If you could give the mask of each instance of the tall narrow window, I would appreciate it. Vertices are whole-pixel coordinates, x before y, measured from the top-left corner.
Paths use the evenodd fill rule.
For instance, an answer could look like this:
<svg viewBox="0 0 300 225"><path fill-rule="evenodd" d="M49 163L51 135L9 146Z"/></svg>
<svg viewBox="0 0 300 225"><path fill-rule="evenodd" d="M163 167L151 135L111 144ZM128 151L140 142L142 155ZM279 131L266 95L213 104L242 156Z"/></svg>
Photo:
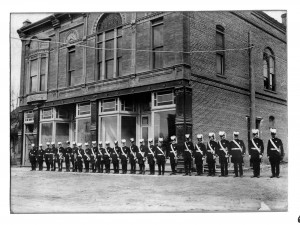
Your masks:
<svg viewBox="0 0 300 225"><path fill-rule="evenodd" d="M216 49L219 50L224 50L225 48L224 33L224 29L223 27L218 25L216 28ZM224 75L224 69L225 59L224 55L225 55L224 51L218 51L216 54L216 60L217 74L220 75Z"/></svg>
<svg viewBox="0 0 300 225"><path fill-rule="evenodd" d="M45 91L46 89L46 58L41 58L40 71L40 91Z"/></svg>
<svg viewBox="0 0 300 225"><path fill-rule="evenodd" d="M73 86L75 84L74 80L75 68L75 47L72 47L68 49L68 84L69 86Z"/></svg>
<svg viewBox="0 0 300 225"><path fill-rule="evenodd" d="M120 15L116 13L107 14L103 15L99 22L97 29L97 45L98 49L97 54L97 65L98 77L97 75L98 80L105 79L110 79L121 75L122 65L122 51L119 49L122 48L122 30L121 26L122 24L122 20Z"/></svg>
<svg viewBox="0 0 300 225"><path fill-rule="evenodd" d="M38 90L37 87L38 69L38 59L35 59L31 61L30 66L30 93L35 92Z"/></svg>
<svg viewBox="0 0 300 225"><path fill-rule="evenodd" d="M267 48L266 48L264 52L263 59L263 69L264 83L264 87L265 89L275 91L275 58L273 53L271 49Z"/></svg>
<svg viewBox="0 0 300 225"><path fill-rule="evenodd" d="M153 21L152 22L152 46L153 54L152 56L153 68L159 68L163 67L163 53L160 51L163 51L164 47L163 42L163 18L160 18Z"/></svg>

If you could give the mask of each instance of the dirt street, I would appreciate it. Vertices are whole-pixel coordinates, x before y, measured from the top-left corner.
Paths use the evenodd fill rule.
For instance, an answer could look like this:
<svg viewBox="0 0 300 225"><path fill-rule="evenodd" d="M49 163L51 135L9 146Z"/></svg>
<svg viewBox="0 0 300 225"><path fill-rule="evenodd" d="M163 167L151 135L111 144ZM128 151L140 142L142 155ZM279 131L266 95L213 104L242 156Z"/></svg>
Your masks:
<svg viewBox="0 0 300 225"><path fill-rule="evenodd" d="M247 171L244 178L233 178L232 174L228 177L185 176L179 175L169 177L168 173L164 176L135 175L80 173L76 173L37 171L32 171L27 167L11 169L11 213L18 213L93 212L196 212L241 211L287 211L288 207L288 190L287 165L283 165L281 173L282 178L269 178L270 172L268 168L262 171L261 178L250 178L252 171Z"/></svg>

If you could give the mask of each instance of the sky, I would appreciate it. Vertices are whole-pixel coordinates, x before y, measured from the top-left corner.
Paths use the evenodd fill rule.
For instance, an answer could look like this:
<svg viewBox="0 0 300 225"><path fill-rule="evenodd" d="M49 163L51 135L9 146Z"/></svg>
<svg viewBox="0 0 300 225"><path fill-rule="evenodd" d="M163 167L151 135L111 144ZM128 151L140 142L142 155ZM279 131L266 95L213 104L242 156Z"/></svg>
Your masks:
<svg viewBox="0 0 300 225"><path fill-rule="evenodd" d="M28 19L29 20L33 23L37 21L50 15L52 14L48 13L12 13L11 16L11 24L10 28L11 28L10 32L11 38L11 60L11 93L12 103L15 107L18 103L17 98L19 94L20 80L20 75L21 55L21 41L13 38L19 38L19 36L17 32L18 29L22 27L23 22ZM265 11L268 15L272 17L278 21L281 22L281 15L286 12L284 11Z"/></svg>

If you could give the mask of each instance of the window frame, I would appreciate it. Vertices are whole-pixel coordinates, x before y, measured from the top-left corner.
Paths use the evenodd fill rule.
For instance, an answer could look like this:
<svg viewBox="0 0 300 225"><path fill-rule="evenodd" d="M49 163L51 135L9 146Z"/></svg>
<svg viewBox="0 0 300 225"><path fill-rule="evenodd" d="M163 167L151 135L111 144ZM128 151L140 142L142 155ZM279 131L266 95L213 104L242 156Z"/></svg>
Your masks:
<svg viewBox="0 0 300 225"><path fill-rule="evenodd" d="M84 102L76 104L76 118L89 117L91 116L91 104L90 102ZM80 106L82 105L88 105L90 106L89 109L89 114L84 114L80 115Z"/></svg>
<svg viewBox="0 0 300 225"><path fill-rule="evenodd" d="M120 110L120 102L119 98L106 98L108 99L103 99L99 101L99 115L104 115L118 113ZM115 110L111 111L103 111L103 102L111 102L114 101L115 103Z"/></svg>
<svg viewBox="0 0 300 225"><path fill-rule="evenodd" d="M151 111L153 111L155 109L159 109L172 108L176 107L175 99L175 95L174 90L170 89L171 90L162 90L156 91L152 93L152 107ZM159 106L157 101L158 99L158 93L162 93L163 92L169 92L171 93L173 98L172 100L172 104L160 105Z"/></svg>
<svg viewBox="0 0 300 225"><path fill-rule="evenodd" d="M156 53L159 53L154 51L163 51L164 49L164 19L162 16L151 21L151 47L152 51L151 58L152 63L151 64L152 69L159 69L164 67L164 57L163 53L160 53L162 59L161 66L157 67L155 64ZM156 46L154 45L155 41L154 34L154 28L158 26L162 26L162 38L161 43L163 44ZM161 49L162 50L157 50L157 49Z"/></svg>
<svg viewBox="0 0 300 225"><path fill-rule="evenodd" d="M216 75L224 77L225 75L225 51L217 51L216 54ZM220 25L217 25L216 28L216 40L215 38L216 44L216 49L219 50L225 50L225 35L224 31L225 31L224 27ZM217 68L218 62L218 55L221 59L220 61L221 67L221 73L219 73ZM220 45L218 45L218 35L221 35L222 40L222 44Z"/></svg>
<svg viewBox="0 0 300 225"><path fill-rule="evenodd" d="M67 68L66 66L67 72L67 86L70 87L75 85L74 83L72 86L72 75L73 71L75 74L76 68L76 63L74 63L74 68L72 69L70 69L71 63L70 57L70 53L74 53L74 61L76 61L76 46L74 45L72 45L67 48L68 53L67 51Z"/></svg>
<svg viewBox="0 0 300 225"><path fill-rule="evenodd" d="M263 82L264 90L267 91L276 92L276 86L277 88L276 81L276 75L275 64L276 64L275 60L275 56L272 50L268 47L264 49L263 56ZM267 86L266 88L265 81L265 61L267 65L266 71L267 73ZM274 62L272 62L273 66L273 73L271 73L271 60ZM272 81L272 86L271 84Z"/></svg>

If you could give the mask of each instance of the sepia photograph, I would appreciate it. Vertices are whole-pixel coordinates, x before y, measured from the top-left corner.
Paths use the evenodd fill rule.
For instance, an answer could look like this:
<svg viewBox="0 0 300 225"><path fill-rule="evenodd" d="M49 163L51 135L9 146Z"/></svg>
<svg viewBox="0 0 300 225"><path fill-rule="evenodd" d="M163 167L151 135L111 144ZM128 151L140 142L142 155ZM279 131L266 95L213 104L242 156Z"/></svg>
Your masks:
<svg viewBox="0 0 300 225"><path fill-rule="evenodd" d="M46 12L10 12L10 214L79 213L145 213L288 212L288 179L289 146L288 139L287 10L254 10L202 11L197 6L194 11L140 11Z"/></svg>

